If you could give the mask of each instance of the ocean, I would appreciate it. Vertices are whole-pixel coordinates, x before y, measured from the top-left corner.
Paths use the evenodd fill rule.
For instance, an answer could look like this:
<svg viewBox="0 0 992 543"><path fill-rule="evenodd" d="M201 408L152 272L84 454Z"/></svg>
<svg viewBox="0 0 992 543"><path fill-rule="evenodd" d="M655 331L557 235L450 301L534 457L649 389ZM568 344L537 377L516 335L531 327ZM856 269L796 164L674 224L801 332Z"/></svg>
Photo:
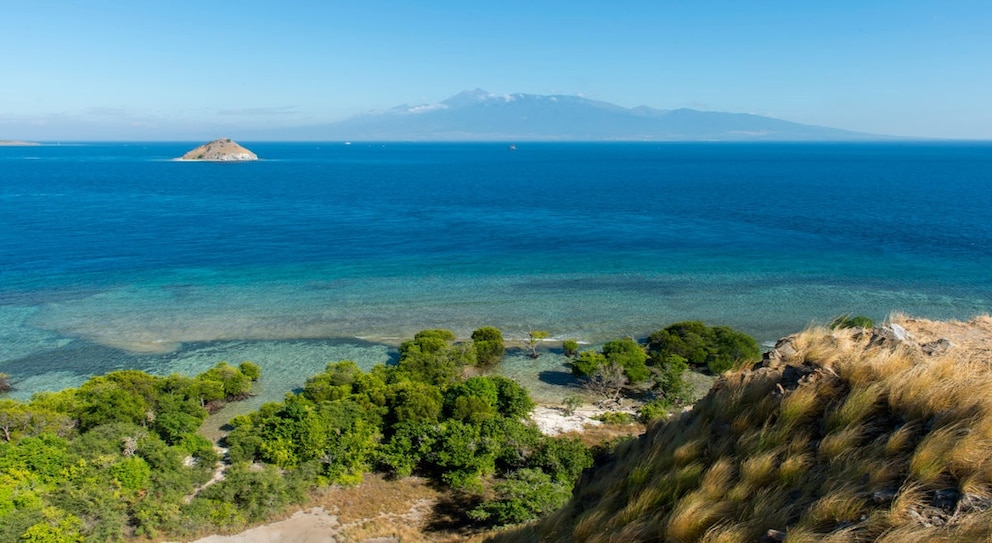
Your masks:
<svg viewBox="0 0 992 543"><path fill-rule="evenodd" d="M520 143L515 148L493 143L244 143L263 159L252 163L221 164L172 161L197 143L110 143L0 148L0 372L10 374L16 398L79 384L92 375L125 367L158 373L197 373L221 361L253 360L264 369L259 401L279 398L331 362L350 358L366 368L396 359L395 345L421 329L443 327L465 337L482 325L498 326L508 338L521 338L534 329L592 344L623 336L640 338L675 321L694 319L733 326L767 342L847 312L882 319L896 311L919 317L964 319L992 311L992 143ZM563 356L551 350L535 361L514 351L497 371L522 380L540 400L554 396L568 379Z"/></svg>

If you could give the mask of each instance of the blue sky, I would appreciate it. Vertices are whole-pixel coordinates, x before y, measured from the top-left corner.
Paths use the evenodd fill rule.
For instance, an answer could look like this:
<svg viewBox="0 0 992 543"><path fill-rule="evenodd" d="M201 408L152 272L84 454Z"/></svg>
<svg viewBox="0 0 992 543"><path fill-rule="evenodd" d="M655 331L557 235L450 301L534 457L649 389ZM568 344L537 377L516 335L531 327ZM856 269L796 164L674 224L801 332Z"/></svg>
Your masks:
<svg viewBox="0 0 992 543"><path fill-rule="evenodd" d="M197 139L272 127L318 124L400 104L435 103L465 89L482 88L494 93L576 94L625 106L678 107L763 114L794 121L899 136L992 139L992 2L987 0L901 1L549 1L366 1L204 2L0 0L0 139Z"/></svg>

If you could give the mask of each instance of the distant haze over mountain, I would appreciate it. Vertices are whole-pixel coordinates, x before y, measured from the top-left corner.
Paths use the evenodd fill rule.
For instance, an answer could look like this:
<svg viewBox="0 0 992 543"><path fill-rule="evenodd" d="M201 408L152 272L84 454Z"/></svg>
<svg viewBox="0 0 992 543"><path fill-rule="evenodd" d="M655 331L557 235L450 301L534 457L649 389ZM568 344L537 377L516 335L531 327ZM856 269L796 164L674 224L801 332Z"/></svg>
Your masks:
<svg viewBox="0 0 992 543"><path fill-rule="evenodd" d="M404 105L381 111L375 111L330 124L284 129L262 135L258 139L388 141L814 141L877 140L886 137L825 127L797 123L751 114L704 111L689 109L659 110L644 106L629 108L578 96L517 94L499 95L478 89L461 92L439 103L410 106Z"/></svg>

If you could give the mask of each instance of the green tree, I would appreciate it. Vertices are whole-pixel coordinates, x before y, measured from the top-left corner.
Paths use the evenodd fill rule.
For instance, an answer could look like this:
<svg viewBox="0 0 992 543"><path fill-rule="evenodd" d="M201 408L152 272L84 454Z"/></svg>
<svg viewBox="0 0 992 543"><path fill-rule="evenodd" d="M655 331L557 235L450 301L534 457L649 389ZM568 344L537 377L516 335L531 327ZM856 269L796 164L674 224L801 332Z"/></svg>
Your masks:
<svg viewBox="0 0 992 543"><path fill-rule="evenodd" d="M34 436L44 433L52 433L66 438L76 423L70 417L41 407L31 406L15 400L0 399L0 439L8 442L17 440L21 437Z"/></svg>
<svg viewBox="0 0 992 543"><path fill-rule="evenodd" d="M252 382L260 380L261 375L261 369L258 365L253 363L254 362L246 361L241 363L238 367L242 374L249 378Z"/></svg>
<svg viewBox="0 0 992 543"><path fill-rule="evenodd" d="M322 403L321 416L326 421L327 431L322 453L319 460L323 467L323 473L331 483L347 485L357 484L361 482L363 474L371 469L376 454L380 436L379 428L367 420L361 406L349 400Z"/></svg>
<svg viewBox="0 0 992 543"><path fill-rule="evenodd" d="M650 374L646 364L647 356L643 349L637 342L630 338L613 340L605 344L602 349L603 354L609 362L620 364L630 383L637 383L647 380Z"/></svg>
<svg viewBox="0 0 992 543"><path fill-rule="evenodd" d="M551 476L538 469L525 468L514 473L494 485L495 498L485 502L468 513L471 518L497 525L517 524L547 515L563 506L571 496L572 484L555 481Z"/></svg>
<svg viewBox="0 0 992 543"><path fill-rule="evenodd" d="M593 374L602 366L607 362L606 357L601 353L594 351L583 351L569 363L571 367L573 375L580 376L589 376Z"/></svg>
<svg viewBox="0 0 992 543"><path fill-rule="evenodd" d="M151 412L151 407L143 396L133 394L129 391L122 388L116 383L110 380L97 378L86 383L80 389L78 397L82 404L82 408L79 414L80 429L84 431L100 425L116 422L124 422L141 425L148 423L148 413Z"/></svg>
<svg viewBox="0 0 992 543"><path fill-rule="evenodd" d="M675 354L685 359L693 367L707 367L711 373L717 374L742 364L758 360L760 356L760 350L756 342L752 337L724 326L710 327L699 321L687 321L673 324L650 335L647 348L652 365L660 365L668 355Z"/></svg>
<svg viewBox="0 0 992 543"><path fill-rule="evenodd" d="M666 407L675 407L685 405L692 401L693 391L692 385L684 379L685 373L688 369L688 363L685 358L675 354L669 354L656 368L655 378L656 384L655 390L660 393L660 399Z"/></svg>
<svg viewBox="0 0 992 543"><path fill-rule="evenodd" d="M571 358L577 355L579 351L579 345L577 341L573 339L567 339L562 342L563 353L568 357Z"/></svg>
<svg viewBox="0 0 992 543"><path fill-rule="evenodd" d="M42 510L43 521L31 526L20 536L19 540L28 543L75 543L84 541L81 531L83 527L80 519L55 507L47 507Z"/></svg>
<svg viewBox="0 0 992 543"><path fill-rule="evenodd" d="M707 361L707 367L714 374L719 374L734 368L743 363L754 362L760 359L760 349L756 341L750 336L726 326L718 326L713 328L714 346Z"/></svg>
<svg viewBox="0 0 992 543"><path fill-rule="evenodd" d="M240 400L248 397L251 387L251 379L237 368L232 366L225 362L221 362L206 372L199 375L196 379L208 382L220 382L222 387L224 400Z"/></svg>
<svg viewBox="0 0 992 543"><path fill-rule="evenodd" d="M461 366L468 362L474 363L474 349L454 346L455 335L448 330L432 329L418 332L413 339L400 345L400 358L394 376L444 387L456 381L461 375Z"/></svg>
<svg viewBox="0 0 992 543"><path fill-rule="evenodd" d="M348 361L328 364L325 371L307 379L302 394L314 402L320 402L344 399L352 395L356 384L360 382L364 374L354 362Z"/></svg>
<svg viewBox="0 0 992 543"><path fill-rule="evenodd" d="M472 377L464 382L451 386L445 394L446 398L445 402L447 415L451 418L465 422L476 424L499 414L498 409L499 394L496 383L488 377Z"/></svg>
<svg viewBox="0 0 992 543"><path fill-rule="evenodd" d="M473 331L471 336L476 353L477 362L481 366L489 366L494 365L501 361L505 352L505 348L503 336L500 330L491 326L486 326Z"/></svg>
<svg viewBox="0 0 992 543"><path fill-rule="evenodd" d="M437 386L417 381L402 381L388 386L387 401L389 409L389 424L407 423L437 422L442 412L443 404L443 399L441 391Z"/></svg>
<svg viewBox="0 0 992 543"><path fill-rule="evenodd" d="M526 389L514 380L500 376L489 376L488 379L496 385L497 393L497 410L504 417L515 419L520 419L527 416L534 407L534 403L530 397Z"/></svg>
<svg viewBox="0 0 992 543"><path fill-rule="evenodd" d="M537 350L537 345L542 341L550 336L549 332L542 330L530 330L528 334L527 345L530 351L530 356L535 359L539 357Z"/></svg>

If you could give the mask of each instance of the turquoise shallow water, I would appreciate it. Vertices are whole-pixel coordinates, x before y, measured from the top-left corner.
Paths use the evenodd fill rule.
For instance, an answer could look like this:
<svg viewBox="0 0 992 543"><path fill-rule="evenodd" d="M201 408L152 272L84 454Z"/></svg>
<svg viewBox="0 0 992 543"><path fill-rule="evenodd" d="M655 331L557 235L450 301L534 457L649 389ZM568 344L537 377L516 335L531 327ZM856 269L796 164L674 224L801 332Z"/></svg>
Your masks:
<svg viewBox="0 0 992 543"><path fill-rule="evenodd" d="M465 337L477 326L493 324L517 339L533 328L594 343L622 335L642 336L673 321L693 318L740 327L764 342L847 311L882 318L894 310L931 318L965 318L992 310L992 144L518 144L515 152L494 144L249 144L264 160L247 164L173 163L192 143L169 144L102 144L0 149L0 372L12 374L19 398L41 390L77 385L89 375L128 366L160 373L201 371L219 361L256 360L265 370L264 397L277 399L329 362L349 358L367 367L395 357L392 345L426 327L446 327ZM560 359L549 353L534 365L527 357L510 357L502 369L543 395L555 395L554 383L565 382Z"/></svg>

